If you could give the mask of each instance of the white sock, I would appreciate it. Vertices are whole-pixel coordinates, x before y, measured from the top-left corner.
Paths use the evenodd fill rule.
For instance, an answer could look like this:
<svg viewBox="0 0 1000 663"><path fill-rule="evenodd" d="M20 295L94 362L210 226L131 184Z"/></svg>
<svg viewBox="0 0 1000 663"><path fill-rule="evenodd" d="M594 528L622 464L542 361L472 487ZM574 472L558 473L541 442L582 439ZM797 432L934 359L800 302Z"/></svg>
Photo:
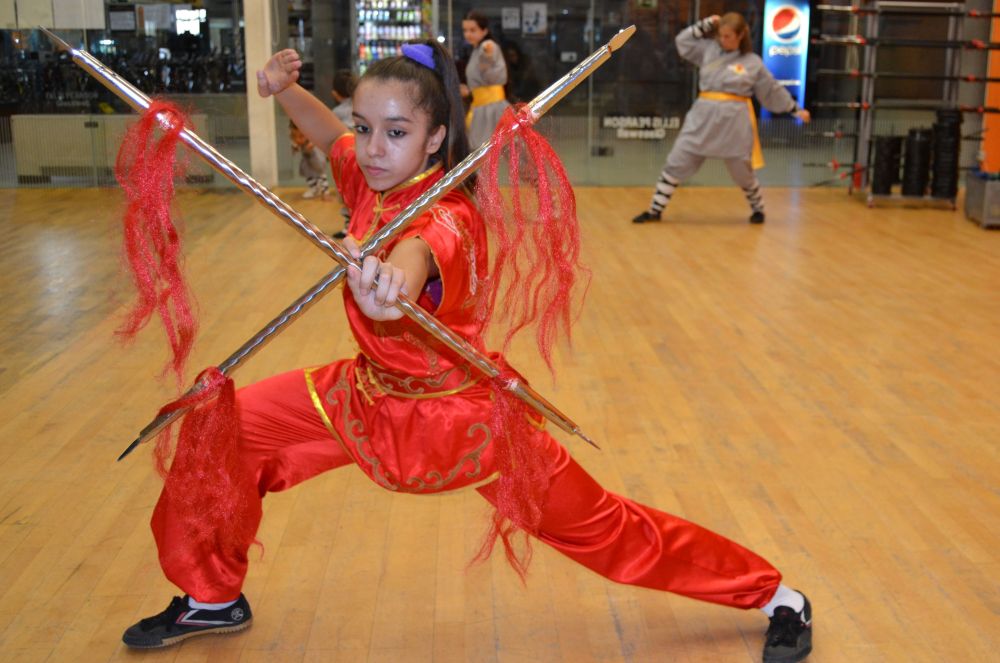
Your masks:
<svg viewBox="0 0 1000 663"><path fill-rule="evenodd" d="M804 609L805 603L803 595L796 591L782 584L781 584L770 601L764 606L761 609L769 618L773 616L775 609L780 606L786 606L791 608L798 613Z"/></svg>
<svg viewBox="0 0 1000 663"><path fill-rule="evenodd" d="M189 596L188 599L189 608L213 610L218 610L226 608L236 603L238 599L229 602L217 603L205 603L199 602Z"/></svg>

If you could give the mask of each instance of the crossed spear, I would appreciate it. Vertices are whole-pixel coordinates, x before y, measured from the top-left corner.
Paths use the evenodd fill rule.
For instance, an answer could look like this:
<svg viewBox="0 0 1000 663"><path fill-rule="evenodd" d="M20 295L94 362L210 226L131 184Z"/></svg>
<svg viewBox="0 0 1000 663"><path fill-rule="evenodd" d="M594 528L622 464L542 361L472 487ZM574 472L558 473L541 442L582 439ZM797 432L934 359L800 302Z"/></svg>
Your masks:
<svg viewBox="0 0 1000 663"><path fill-rule="evenodd" d="M299 316L344 277L347 267L361 265L338 243L333 241L318 228L189 129L183 128L179 138L219 172L305 236L339 264L221 363L217 369L226 376L258 351L266 342ZM379 231L362 247L359 261L376 252L452 189L462 183L481 165L490 150L502 148L501 142L495 137L479 147ZM513 137L515 132L534 123L560 100L610 58L636 31L634 24L620 31L606 44L598 49L521 109L512 131L504 134L504 140ZM399 295L396 306L429 333L447 345L472 366L489 378L501 376L500 367L403 294ZM76 49L47 29L39 28L61 50L66 51L79 66L137 111L142 112L150 108L150 98L86 51ZM577 425L524 381L513 378L504 380L504 387L563 430L599 448ZM179 409L158 416L141 430L140 434L118 457L119 462L140 444L158 433L187 410ZM184 395L189 396L205 388L198 381Z"/></svg>

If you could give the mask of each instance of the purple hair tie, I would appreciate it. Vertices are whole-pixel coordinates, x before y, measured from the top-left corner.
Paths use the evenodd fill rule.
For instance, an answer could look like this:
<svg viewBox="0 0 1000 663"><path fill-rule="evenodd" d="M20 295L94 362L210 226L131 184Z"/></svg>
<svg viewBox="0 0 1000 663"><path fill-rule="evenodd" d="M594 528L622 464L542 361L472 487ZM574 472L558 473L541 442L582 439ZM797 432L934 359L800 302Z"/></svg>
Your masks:
<svg viewBox="0 0 1000 663"><path fill-rule="evenodd" d="M404 56L436 72L433 54L433 50L431 46L424 44L402 44L402 52Z"/></svg>

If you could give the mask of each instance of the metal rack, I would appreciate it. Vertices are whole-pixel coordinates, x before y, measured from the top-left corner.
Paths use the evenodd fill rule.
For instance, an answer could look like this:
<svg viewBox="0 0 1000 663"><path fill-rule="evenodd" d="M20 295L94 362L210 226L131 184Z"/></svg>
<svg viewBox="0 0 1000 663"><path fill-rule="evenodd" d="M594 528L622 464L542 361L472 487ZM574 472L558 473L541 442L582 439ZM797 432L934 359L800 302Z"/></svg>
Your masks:
<svg viewBox="0 0 1000 663"><path fill-rule="evenodd" d="M921 196L875 195L870 192L870 174L875 115L877 110L958 110L964 113L987 113L1000 112L1000 108L958 105L959 84L964 83L983 83L989 80L983 77L963 76L960 72L962 50L1000 50L1000 44L964 39L964 21L968 18L993 18L998 14L965 10L964 3L920 2L901 0L852 0L851 5L817 5L817 12L846 13L858 18L857 35L821 35L812 42L817 44L863 49L860 68L839 70L821 69L815 73L822 76L846 76L858 79L860 86L858 101L836 102L815 102L814 107L845 108L857 110L853 164L849 192L866 192L869 206L879 199L887 198L920 201ZM944 50L944 74L930 74L878 71L879 48L916 47ZM881 18L894 15L947 19L946 40L923 40L884 38L880 35ZM917 100L876 99L876 80L889 78L943 81L943 98ZM954 199L925 198L928 202L956 204ZM834 138L845 138L851 134L841 134ZM962 139L979 139L967 136Z"/></svg>

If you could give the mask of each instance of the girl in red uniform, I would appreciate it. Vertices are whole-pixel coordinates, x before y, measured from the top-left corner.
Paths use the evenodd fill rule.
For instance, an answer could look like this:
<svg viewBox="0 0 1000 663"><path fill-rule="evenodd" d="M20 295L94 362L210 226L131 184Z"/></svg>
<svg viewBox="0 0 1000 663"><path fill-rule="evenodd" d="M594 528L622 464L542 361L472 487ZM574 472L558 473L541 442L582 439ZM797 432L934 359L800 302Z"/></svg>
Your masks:
<svg viewBox="0 0 1000 663"><path fill-rule="evenodd" d="M285 372L236 392L239 458L248 478L228 523L254 533L261 519L261 499L267 492L283 490L327 470L354 464L385 490L424 494L473 487L504 516L511 516L511 496L499 475L503 451L493 413L495 397L488 385L393 305L404 292L483 353L483 316L476 314L488 282L486 230L469 190L455 188L359 269L349 269L343 302L360 354L322 367ZM781 584L781 574L761 557L725 538L679 518L604 491L541 426L518 426L531 458L519 457L518 466L544 467L543 490L533 516L514 523L572 559L617 582L654 588L728 606L761 609L771 618L764 650L764 661L801 661L811 649L811 608L803 595ZM354 95L354 134L296 81L301 63L295 51L279 51L257 75L260 95L274 96L311 141L329 153L337 186L351 212L346 248L357 258L363 243L468 154L458 76L448 53L434 41L405 46L404 55L375 62L361 80ZM184 591L161 613L130 626L122 638L129 647L163 647L196 635L241 630L251 624L251 611L242 589L251 537L239 546L222 545L220 537L191 536L191 523L180 517L180 497L163 490L151 521L164 574ZM507 543L509 532L498 518L493 531Z"/></svg>

